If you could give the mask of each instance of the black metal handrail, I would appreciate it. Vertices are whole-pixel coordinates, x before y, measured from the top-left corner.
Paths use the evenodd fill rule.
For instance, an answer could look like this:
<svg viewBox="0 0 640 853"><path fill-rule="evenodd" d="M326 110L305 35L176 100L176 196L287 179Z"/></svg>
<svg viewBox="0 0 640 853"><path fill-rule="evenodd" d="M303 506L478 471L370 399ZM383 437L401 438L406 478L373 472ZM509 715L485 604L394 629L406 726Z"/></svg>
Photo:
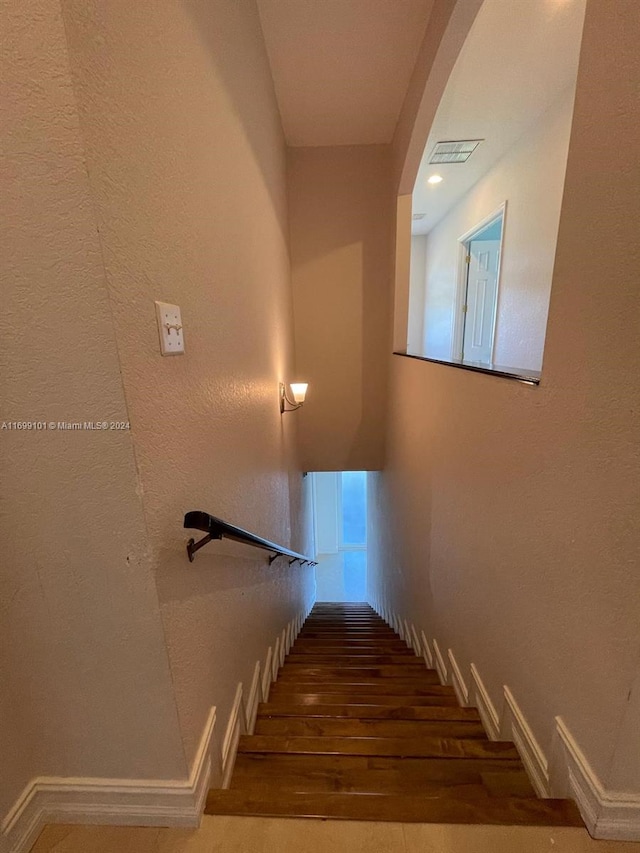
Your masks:
<svg viewBox="0 0 640 853"><path fill-rule="evenodd" d="M208 534L197 542L192 537L187 544L187 551L190 562L193 562L195 553L202 547L212 540L226 538L269 551L273 552L269 559L269 565L280 556L288 556L290 565L297 561L302 565L306 564L317 565L317 562L304 555L283 547L202 511L190 511L185 514L184 521L184 528L204 531Z"/></svg>

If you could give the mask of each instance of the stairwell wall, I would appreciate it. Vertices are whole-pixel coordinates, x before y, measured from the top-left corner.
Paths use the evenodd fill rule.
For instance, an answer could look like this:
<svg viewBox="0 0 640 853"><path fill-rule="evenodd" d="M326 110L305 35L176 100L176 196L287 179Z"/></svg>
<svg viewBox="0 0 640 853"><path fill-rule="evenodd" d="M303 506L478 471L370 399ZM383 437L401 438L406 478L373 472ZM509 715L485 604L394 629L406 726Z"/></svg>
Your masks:
<svg viewBox="0 0 640 853"><path fill-rule="evenodd" d="M188 779L199 758L200 782L206 785L208 740L217 708L217 732L227 724L238 681L251 685L256 661L297 614L307 611L315 595L312 569L277 561L270 568L265 554L233 544L213 543L187 563L183 512L201 508L303 552L310 547L310 499L294 451L296 420L279 415L278 381L292 378L294 361L283 137L255 4L251 0L147 4L32 0L3 4L7 95L3 102L4 151L11 183L3 200L3 255L8 285L4 298L2 421L130 421L130 431L2 432L3 507L2 696L0 815L15 805L5 831L26 846L43 819L42 800L80 809L82 819L138 820L134 798L150 800L146 782L166 782L167 802L149 806L159 822L177 819L174 803L189 798L187 819L197 820ZM185 327L186 355L167 359L160 356L153 300L179 303ZM118 801L79 803L83 796L112 796Z"/></svg>
<svg viewBox="0 0 640 853"><path fill-rule="evenodd" d="M188 564L182 520L185 510L203 509L298 551L307 550L309 496L294 453L296 418L279 414L278 381L291 381L294 370L284 140L256 6L252 0L193 0L177 4L123 4L62 0L71 63L85 143L88 170L99 228L155 577L187 761L192 761L209 708L215 704L222 726L231 712L238 681L250 684L255 664L276 634L313 598L313 570L280 560L269 566L266 553L231 543L212 543ZM185 331L186 355L174 358L160 357L153 305L155 299L180 304Z"/></svg>
<svg viewBox="0 0 640 853"><path fill-rule="evenodd" d="M637 41L640 25L634 0L622 0L612 17L600 3L588 1L554 272L542 380L538 388L399 357L391 357L387 464L384 472L370 477L372 510L369 555L370 596L441 638L445 648L453 647L463 671L476 662L494 706L501 708L502 686L508 684L544 753L550 754L556 714L564 719L605 790L637 802L640 789L635 735L639 727L637 694L640 633L637 621L640 482L637 363L640 329L640 304L637 291L638 239L637 147L640 131L635 84L640 75ZM617 165L603 169L611 139L616 139Z"/></svg>
<svg viewBox="0 0 640 853"><path fill-rule="evenodd" d="M2 4L0 28L3 34L1 115L3 174L1 233L2 282L0 424L0 466L2 484L0 586L0 821L35 776L182 779L189 773L181 740L130 431L58 429L58 424L129 420L78 116L70 74L64 28L59 3L48 0L11 0ZM40 429L11 429L14 422L41 424Z"/></svg>

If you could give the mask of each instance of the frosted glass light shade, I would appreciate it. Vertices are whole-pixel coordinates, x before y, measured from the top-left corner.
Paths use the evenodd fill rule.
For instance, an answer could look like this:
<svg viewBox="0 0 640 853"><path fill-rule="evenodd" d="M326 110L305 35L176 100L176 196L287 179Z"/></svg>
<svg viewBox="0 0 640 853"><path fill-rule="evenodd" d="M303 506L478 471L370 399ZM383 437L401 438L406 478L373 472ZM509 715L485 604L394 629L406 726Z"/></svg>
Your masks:
<svg viewBox="0 0 640 853"><path fill-rule="evenodd" d="M308 383L291 383L290 387L295 401L298 405L304 403L308 386Z"/></svg>

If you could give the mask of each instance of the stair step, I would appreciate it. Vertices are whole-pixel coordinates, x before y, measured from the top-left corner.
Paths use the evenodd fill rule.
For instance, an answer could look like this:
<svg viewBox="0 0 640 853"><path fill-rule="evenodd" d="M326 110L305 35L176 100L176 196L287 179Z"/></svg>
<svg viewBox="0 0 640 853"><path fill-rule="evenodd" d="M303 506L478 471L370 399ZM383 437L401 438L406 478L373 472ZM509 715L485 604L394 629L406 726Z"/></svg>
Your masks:
<svg viewBox="0 0 640 853"><path fill-rule="evenodd" d="M347 619L340 619L333 616L317 616L312 619L308 619L305 628L313 630L317 628L341 628L348 631L352 628L383 628L390 630L388 625L380 619L372 619L371 616L351 616Z"/></svg>
<svg viewBox="0 0 640 853"><path fill-rule="evenodd" d="M520 761L518 752L512 742L456 738L434 737L403 738L391 737L361 737L258 735L245 735L240 737L238 753L284 753L316 755L357 755L398 757L466 759L498 758L505 760Z"/></svg>
<svg viewBox="0 0 640 853"><path fill-rule="evenodd" d="M433 737L454 737L487 739L481 722L390 720L366 720L342 718L320 718L303 716L295 717L271 717L259 716L254 731L255 735L321 736L354 737L408 737L412 738Z"/></svg>
<svg viewBox="0 0 640 853"><path fill-rule="evenodd" d="M398 636L394 630L386 625L314 625L308 624L300 632L301 637L311 636L315 634L326 634L333 637L348 637L351 635L356 638L361 638L369 634L375 638L376 636L397 638Z"/></svg>
<svg viewBox="0 0 640 853"><path fill-rule="evenodd" d="M358 719L379 719L392 720L449 721L459 722L468 721L479 722L480 718L476 708L461 708L457 706L422 706L410 704L404 705L388 705L370 702L370 696L359 703L354 703L302 704L289 703L279 701L259 704L258 716L278 717L298 716Z"/></svg>
<svg viewBox="0 0 640 853"><path fill-rule="evenodd" d="M331 685L368 684L379 683L398 693L405 693L416 689L430 687L449 687L440 683L436 676L426 669L411 670L395 675L387 675L378 677L368 672L363 672L363 668L353 667L339 668L339 673L331 672L323 672L314 668L311 675L306 670L299 674L287 669L286 665L279 670L278 681L281 685L313 684L316 690L330 689Z"/></svg>
<svg viewBox="0 0 640 853"><path fill-rule="evenodd" d="M316 654L313 658L312 666L323 664L345 666L345 665L366 666L391 665L418 666L422 669L426 668L423 660L414 656L379 653L375 654L352 656L348 651L340 655L335 653L323 654ZM287 656L286 660L287 664L293 664L309 666L310 662L307 654L291 651Z"/></svg>
<svg viewBox="0 0 640 853"><path fill-rule="evenodd" d="M376 613L372 611L354 611L347 613L343 612L329 611L321 612L319 611L311 614L307 619L305 624L310 624L318 621L327 620L331 620L340 624L344 623L347 624L352 621L357 620L367 620L377 623L386 625L386 622Z"/></svg>
<svg viewBox="0 0 640 853"><path fill-rule="evenodd" d="M417 792L427 794L430 786L454 788L459 785L482 785L484 773L490 773L494 787L498 777L502 777L503 791L509 787L510 774L518 774L517 786L521 785L521 775L524 771L520 762L510 759L485 758L481 759L470 758L466 759L364 756L358 755L330 755L238 753L230 787L240 789L250 785L276 786L283 791L315 792L330 791L374 793L413 794Z"/></svg>
<svg viewBox="0 0 640 853"><path fill-rule="evenodd" d="M386 705L391 707L406 706L439 706L454 707L458 704L455 695L417 696L410 693L396 695L374 694L361 694L356 691L352 693L330 693L330 686L326 686L327 692L309 693L274 693L273 697L269 697L271 703L275 704L304 706L305 705L340 705L347 704L356 705L363 704Z"/></svg>
<svg viewBox="0 0 640 853"><path fill-rule="evenodd" d="M356 693L360 695L396 695L409 694L415 696L455 696L455 692L451 686L429 683L421 683L417 687L414 682L399 679L392 680L364 681L355 680L349 681L334 681L322 686L322 689L332 693ZM308 681L286 680L280 679L271 686L271 695L285 693L316 693L319 689L318 682Z"/></svg>
<svg viewBox="0 0 640 853"><path fill-rule="evenodd" d="M308 648L316 648L320 646L342 649L347 648L355 649L373 645L377 648L392 648L396 647L405 650L410 648L397 636L374 638L359 638L355 637L347 640L339 637L310 638L299 635L295 642L295 647L302 646Z"/></svg>
<svg viewBox="0 0 640 853"><path fill-rule="evenodd" d="M352 611L348 613L335 611L318 611L313 613L307 618L306 623L311 623L320 620L333 620L341 623L343 622L347 623L350 621L358 619L366 619L377 622L382 624L386 624L382 618L378 614L373 611Z"/></svg>
<svg viewBox="0 0 640 853"><path fill-rule="evenodd" d="M321 634L327 635L325 639L331 641L331 640L349 638L353 641L367 640L366 636L361 636L363 633L373 635L370 639L371 642L386 641L391 641L403 644L405 641L395 632L389 628L385 628L380 630L366 631L358 629L324 629L316 627L312 628L305 626L297 636L296 640L305 640L316 643L320 642L323 638L305 636L306 633Z"/></svg>
<svg viewBox="0 0 640 853"><path fill-rule="evenodd" d="M418 664L402 665L381 665L374 667L362 667L354 666L346 667L325 665L311 666L306 666L302 664L285 664L280 671L279 678L295 678L301 680L309 678L315 680L321 678L361 678L365 680L380 678L406 678L410 675L424 681L437 681L437 673L425 669L423 662Z"/></svg>
<svg viewBox="0 0 640 853"><path fill-rule="evenodd" d="M211 814L261 815L451 823L562 826L583 826L578 811L570 801L538 800L513 743L488 740L476 708L460 708L453 687L441 685L437 674L366 604L349 605L326 603L315 606L279 671L268 702L259 704L254 734L240 736L230 789L210 791L206 811Z"/></svg>
<svg viewBox="0 0 640 853"><path fill-rule="evenodd" d="M392 629L382 623L375 623L371 621L362 620L342 623L325 621L320 621L306 625L303 632L324 632L353 633L357 634L362 632L369 633L374 633L393 634Z"/></svg>
<svg viewBox="0 0 640 853"><path fill-rule="evenodd" d="M357 657L382 654L387 655L402 656L412 658L417 657L413 651L402 644L396 644L395 647L391 646L363 646L351 645L346 647L326 646L313 646L296 641L292 646L290 654L310 656L314 657L318 655L322 656L329 655L340 658L347 656Z"/></svg>
<svg viewBox="0 0 640 853"><path fill-rule="evenodd" d="M511 797L500 798L465 796L456 797L392 796L293 793L283 796L277 791L246 792L238 790L221 790L210 792L205 810L207 814L228 815L236 814L279 817L290 816L359 820L511 825L582 826L579 816L573 804L566 801L526 799Z"/></svg>
<svg viewBox="0 0 640 853"><path fill-rule="evenodd" d="M363 616L373 619L381 619L384 623L384 619L377 614L375 610L368 610L355 608L352 610L332 610L328 608L324 610L315 610L307 616L307 623L314 619L351 619Z"/></svg>

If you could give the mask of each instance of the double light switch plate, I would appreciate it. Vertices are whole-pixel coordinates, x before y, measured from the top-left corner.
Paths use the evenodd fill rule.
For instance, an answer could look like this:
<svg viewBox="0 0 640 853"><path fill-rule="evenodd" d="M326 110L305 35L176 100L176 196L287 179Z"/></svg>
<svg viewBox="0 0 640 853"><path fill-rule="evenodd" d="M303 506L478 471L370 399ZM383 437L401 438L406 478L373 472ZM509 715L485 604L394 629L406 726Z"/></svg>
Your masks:
<svg viewBox="0 0 640 853"><path fill-rule="evenodd" d="M180 308L179 306L157 301L155 303L160 341L161 353L164 356L168 356L184 354L185 350L184 343L184 332L182 324Z"/></svg>

